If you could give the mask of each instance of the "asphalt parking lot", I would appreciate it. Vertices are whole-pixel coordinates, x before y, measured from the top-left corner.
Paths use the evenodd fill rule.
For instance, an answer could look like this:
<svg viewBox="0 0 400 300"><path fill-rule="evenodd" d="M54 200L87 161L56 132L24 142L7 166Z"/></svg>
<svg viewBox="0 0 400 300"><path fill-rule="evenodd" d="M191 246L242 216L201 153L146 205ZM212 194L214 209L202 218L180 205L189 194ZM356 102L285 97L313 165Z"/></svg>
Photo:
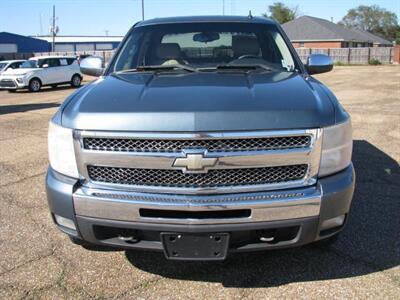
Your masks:
<svg viewBox="0 0 400 300"><path fill-rule="evenodd" d="M66 87L47 89L34 94L23 91L15 93L0 91L0 299L77 299L81 298L164 299L248 299L291 298L318 299L322 298L399 299L400 291L400 176L399 166L400 156L400 66L337 67L333 72L317 76L332 89L352 116L354 131L354 152L353 159L357 175L356 189L349 224L335 245L328 249L321 249L310 246L281 251L231 255L227 261L216 263L182 263L166 261L163 255L157 253L129 252L89 251L73 244L55 228L50 218L45 194L44 179L47 166L47 128L49 119L63 100L73 89Z"/></svg>

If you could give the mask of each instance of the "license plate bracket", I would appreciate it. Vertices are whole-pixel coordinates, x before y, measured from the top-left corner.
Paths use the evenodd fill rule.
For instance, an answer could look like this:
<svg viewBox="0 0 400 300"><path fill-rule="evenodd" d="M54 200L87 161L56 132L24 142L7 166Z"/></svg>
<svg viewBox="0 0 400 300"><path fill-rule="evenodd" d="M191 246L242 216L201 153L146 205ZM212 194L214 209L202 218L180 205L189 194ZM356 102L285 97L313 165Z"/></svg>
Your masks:
<svg viewBox="0 0 400 300"><path fill-rule="evenodd" d="M161 235L161 240L163 244L164 252L167 259L176 260L224 260L227 255L229 243L229 233L214 233L198 234L186 233L164 232Z"/></svg>

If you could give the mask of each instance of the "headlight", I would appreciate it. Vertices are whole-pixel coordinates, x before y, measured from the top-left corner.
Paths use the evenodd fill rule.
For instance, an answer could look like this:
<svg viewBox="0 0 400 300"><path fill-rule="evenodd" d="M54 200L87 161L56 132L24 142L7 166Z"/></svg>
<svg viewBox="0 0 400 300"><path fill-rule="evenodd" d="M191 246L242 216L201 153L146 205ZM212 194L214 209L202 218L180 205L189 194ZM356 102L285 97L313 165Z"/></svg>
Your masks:
<svg viewBox="0 0 400 300"><path fill-rule="evenodd" d="M56 171L62 174L72 177L77 178L79 177L77 167L75 156L73 140L73 134L72 129L65 128L55 124L51 120L49 124L48 139L48 143L49 159L51 167Z"/></svg>
<svg viewBox="0 0 400 300"><path fill-rule="evenodd" d="M350 118L346 122L336 125L324 128L323 132L322 151L321 161L319 173L319 176L324 176L329 175L344 169L349 166L351 162L352 148L353 141L352 140L352 128Z"/></svg>
<svg viewBox="0 0 400 300"><path fill-rule="evenodd" d="M16 81L19 83L23 83L23 77L19 77L21 78L16 78Z"/></svg>

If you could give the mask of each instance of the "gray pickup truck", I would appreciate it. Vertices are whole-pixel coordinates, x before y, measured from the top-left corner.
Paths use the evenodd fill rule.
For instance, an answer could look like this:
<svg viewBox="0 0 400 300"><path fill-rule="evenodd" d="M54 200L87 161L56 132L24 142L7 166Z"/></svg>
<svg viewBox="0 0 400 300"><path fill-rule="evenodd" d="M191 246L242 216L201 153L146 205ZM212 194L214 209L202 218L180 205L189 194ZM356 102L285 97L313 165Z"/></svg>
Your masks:
<svg viewBox="0 0 400 300"><path fill-rule="evenodd" d="M185 260L222 260L232 252L285 248L314 242L333 241L347 222L354 188L355 176L351 161L352 147L352 130L349 116L329 89L310 75L332 70L332 61L328 56L313 54L304 66L287 37L278 24L270 19L251 17L185 17L154 19L137 23L129 31L106 68L100 57L88 57L81 62L81 72L100 77L76 91L67 98L49 124L49 166L46 182L50 211L56 225L75 242L89 248L101 246L162 251L168 259Z"/></svg>

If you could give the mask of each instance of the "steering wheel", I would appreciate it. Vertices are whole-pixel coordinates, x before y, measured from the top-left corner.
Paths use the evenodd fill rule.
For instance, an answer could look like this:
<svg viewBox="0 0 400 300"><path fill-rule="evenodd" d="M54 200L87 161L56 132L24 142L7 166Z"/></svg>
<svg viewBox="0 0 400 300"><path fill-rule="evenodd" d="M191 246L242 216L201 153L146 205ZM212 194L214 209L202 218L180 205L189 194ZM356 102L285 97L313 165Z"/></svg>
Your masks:
<svg viewBox="0 0 400 300"><path fill-rule="evenodd" d="M237 58L237 60L239 60L249 58L259 58L258 56L249 54L244 54L246 55L243 55Z"/></svg>

